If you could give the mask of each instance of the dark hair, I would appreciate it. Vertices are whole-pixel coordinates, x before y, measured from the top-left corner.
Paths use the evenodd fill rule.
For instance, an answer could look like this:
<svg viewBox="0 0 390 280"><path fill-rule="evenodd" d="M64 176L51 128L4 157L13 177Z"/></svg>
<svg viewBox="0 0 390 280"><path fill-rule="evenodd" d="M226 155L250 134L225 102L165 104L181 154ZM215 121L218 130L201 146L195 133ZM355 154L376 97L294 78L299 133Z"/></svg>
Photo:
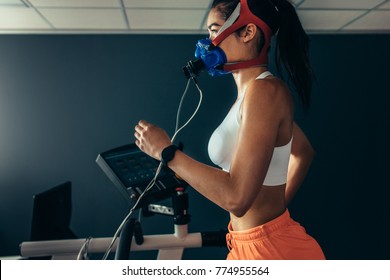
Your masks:
<svg viewBox="0 0 390 280"><path fill-rule="evenodd" d="M287 0L247 0L250 11L264 21L275 31L275 23L279 27L276 33L276 44L275 59L277 70L282 76L284 69L287 73L288 77L292 82L302 102L304 109L308 110L310 103L310 95L312 86L313 74L309 59L309 39L303 28L293 5ZM212 4L211 8L216 8L221 15L225 20L230 16L239 2L239 0L214 0ZM270 6L276 7L279 13L273 15L268 12Z"/></svg>
<svg viewBox="0 0 390 280"><path fill-rule="evenodd" d="M211 8L216 8L221 15L224 20L226 21L228 18L233 12L235 8L238 4L241 1L237 0L214 0L212 4Z"/></svg>

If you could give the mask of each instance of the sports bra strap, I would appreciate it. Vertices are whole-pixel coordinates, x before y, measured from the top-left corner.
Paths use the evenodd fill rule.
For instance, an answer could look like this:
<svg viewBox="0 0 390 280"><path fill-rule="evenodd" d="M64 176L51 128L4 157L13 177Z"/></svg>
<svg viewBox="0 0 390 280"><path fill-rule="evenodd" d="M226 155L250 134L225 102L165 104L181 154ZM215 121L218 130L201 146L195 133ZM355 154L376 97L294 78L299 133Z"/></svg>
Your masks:
<svg viewBox="0 0 390 280"><path fill-rule="evenodd" d="M269 76L273 76L271 72L270 71L266 71L262 73L255 79L257 80L264 79Z"/></svg>

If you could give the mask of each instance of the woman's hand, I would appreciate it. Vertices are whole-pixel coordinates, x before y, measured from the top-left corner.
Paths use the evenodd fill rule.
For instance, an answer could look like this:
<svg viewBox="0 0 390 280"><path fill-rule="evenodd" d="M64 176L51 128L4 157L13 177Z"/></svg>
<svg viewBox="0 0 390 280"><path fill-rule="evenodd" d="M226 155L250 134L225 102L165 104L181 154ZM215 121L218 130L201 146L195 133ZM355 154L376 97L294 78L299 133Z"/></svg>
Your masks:
<svg viewBox="0 0 390 280"><path fill-rule="evenodd" d="M161 153L164 148L172 144L169 137L166 132L162 129L143 120L141 120L135 127L135 131L134 135L136 139L135 144L144 152L150 156L158 160L161 160Z"/></svg>

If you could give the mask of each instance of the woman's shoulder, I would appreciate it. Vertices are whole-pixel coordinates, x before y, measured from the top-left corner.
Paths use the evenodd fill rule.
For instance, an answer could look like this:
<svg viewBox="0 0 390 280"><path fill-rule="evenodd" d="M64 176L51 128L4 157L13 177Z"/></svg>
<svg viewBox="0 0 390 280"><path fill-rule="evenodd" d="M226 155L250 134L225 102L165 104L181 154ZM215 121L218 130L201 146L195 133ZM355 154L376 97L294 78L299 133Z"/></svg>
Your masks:
<svg viewBox="0 0 390 280"><path fill-rule="evenodd" d="M272 76L264 79L258 79L251 81L248 85L246 90L244 103L259 103L263 104L265 103L269 105L282 105L282 103L290 103L291 95L290 91L286 84L280 79L276 77Z"/></svg>

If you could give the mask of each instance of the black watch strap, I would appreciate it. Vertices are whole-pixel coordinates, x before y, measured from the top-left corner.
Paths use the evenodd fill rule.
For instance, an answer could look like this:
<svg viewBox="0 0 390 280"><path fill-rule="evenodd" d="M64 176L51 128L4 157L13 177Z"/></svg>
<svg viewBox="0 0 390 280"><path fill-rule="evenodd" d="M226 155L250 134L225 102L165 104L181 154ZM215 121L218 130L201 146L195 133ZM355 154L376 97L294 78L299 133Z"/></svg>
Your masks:
<svg viewBox="0 0 390 280"><path fill-rule="evenodd" d="M164 148L161 154L161 162L166 166L174 157L177 150L180 148L175 145L171 145L165 148Z"/></svg>

